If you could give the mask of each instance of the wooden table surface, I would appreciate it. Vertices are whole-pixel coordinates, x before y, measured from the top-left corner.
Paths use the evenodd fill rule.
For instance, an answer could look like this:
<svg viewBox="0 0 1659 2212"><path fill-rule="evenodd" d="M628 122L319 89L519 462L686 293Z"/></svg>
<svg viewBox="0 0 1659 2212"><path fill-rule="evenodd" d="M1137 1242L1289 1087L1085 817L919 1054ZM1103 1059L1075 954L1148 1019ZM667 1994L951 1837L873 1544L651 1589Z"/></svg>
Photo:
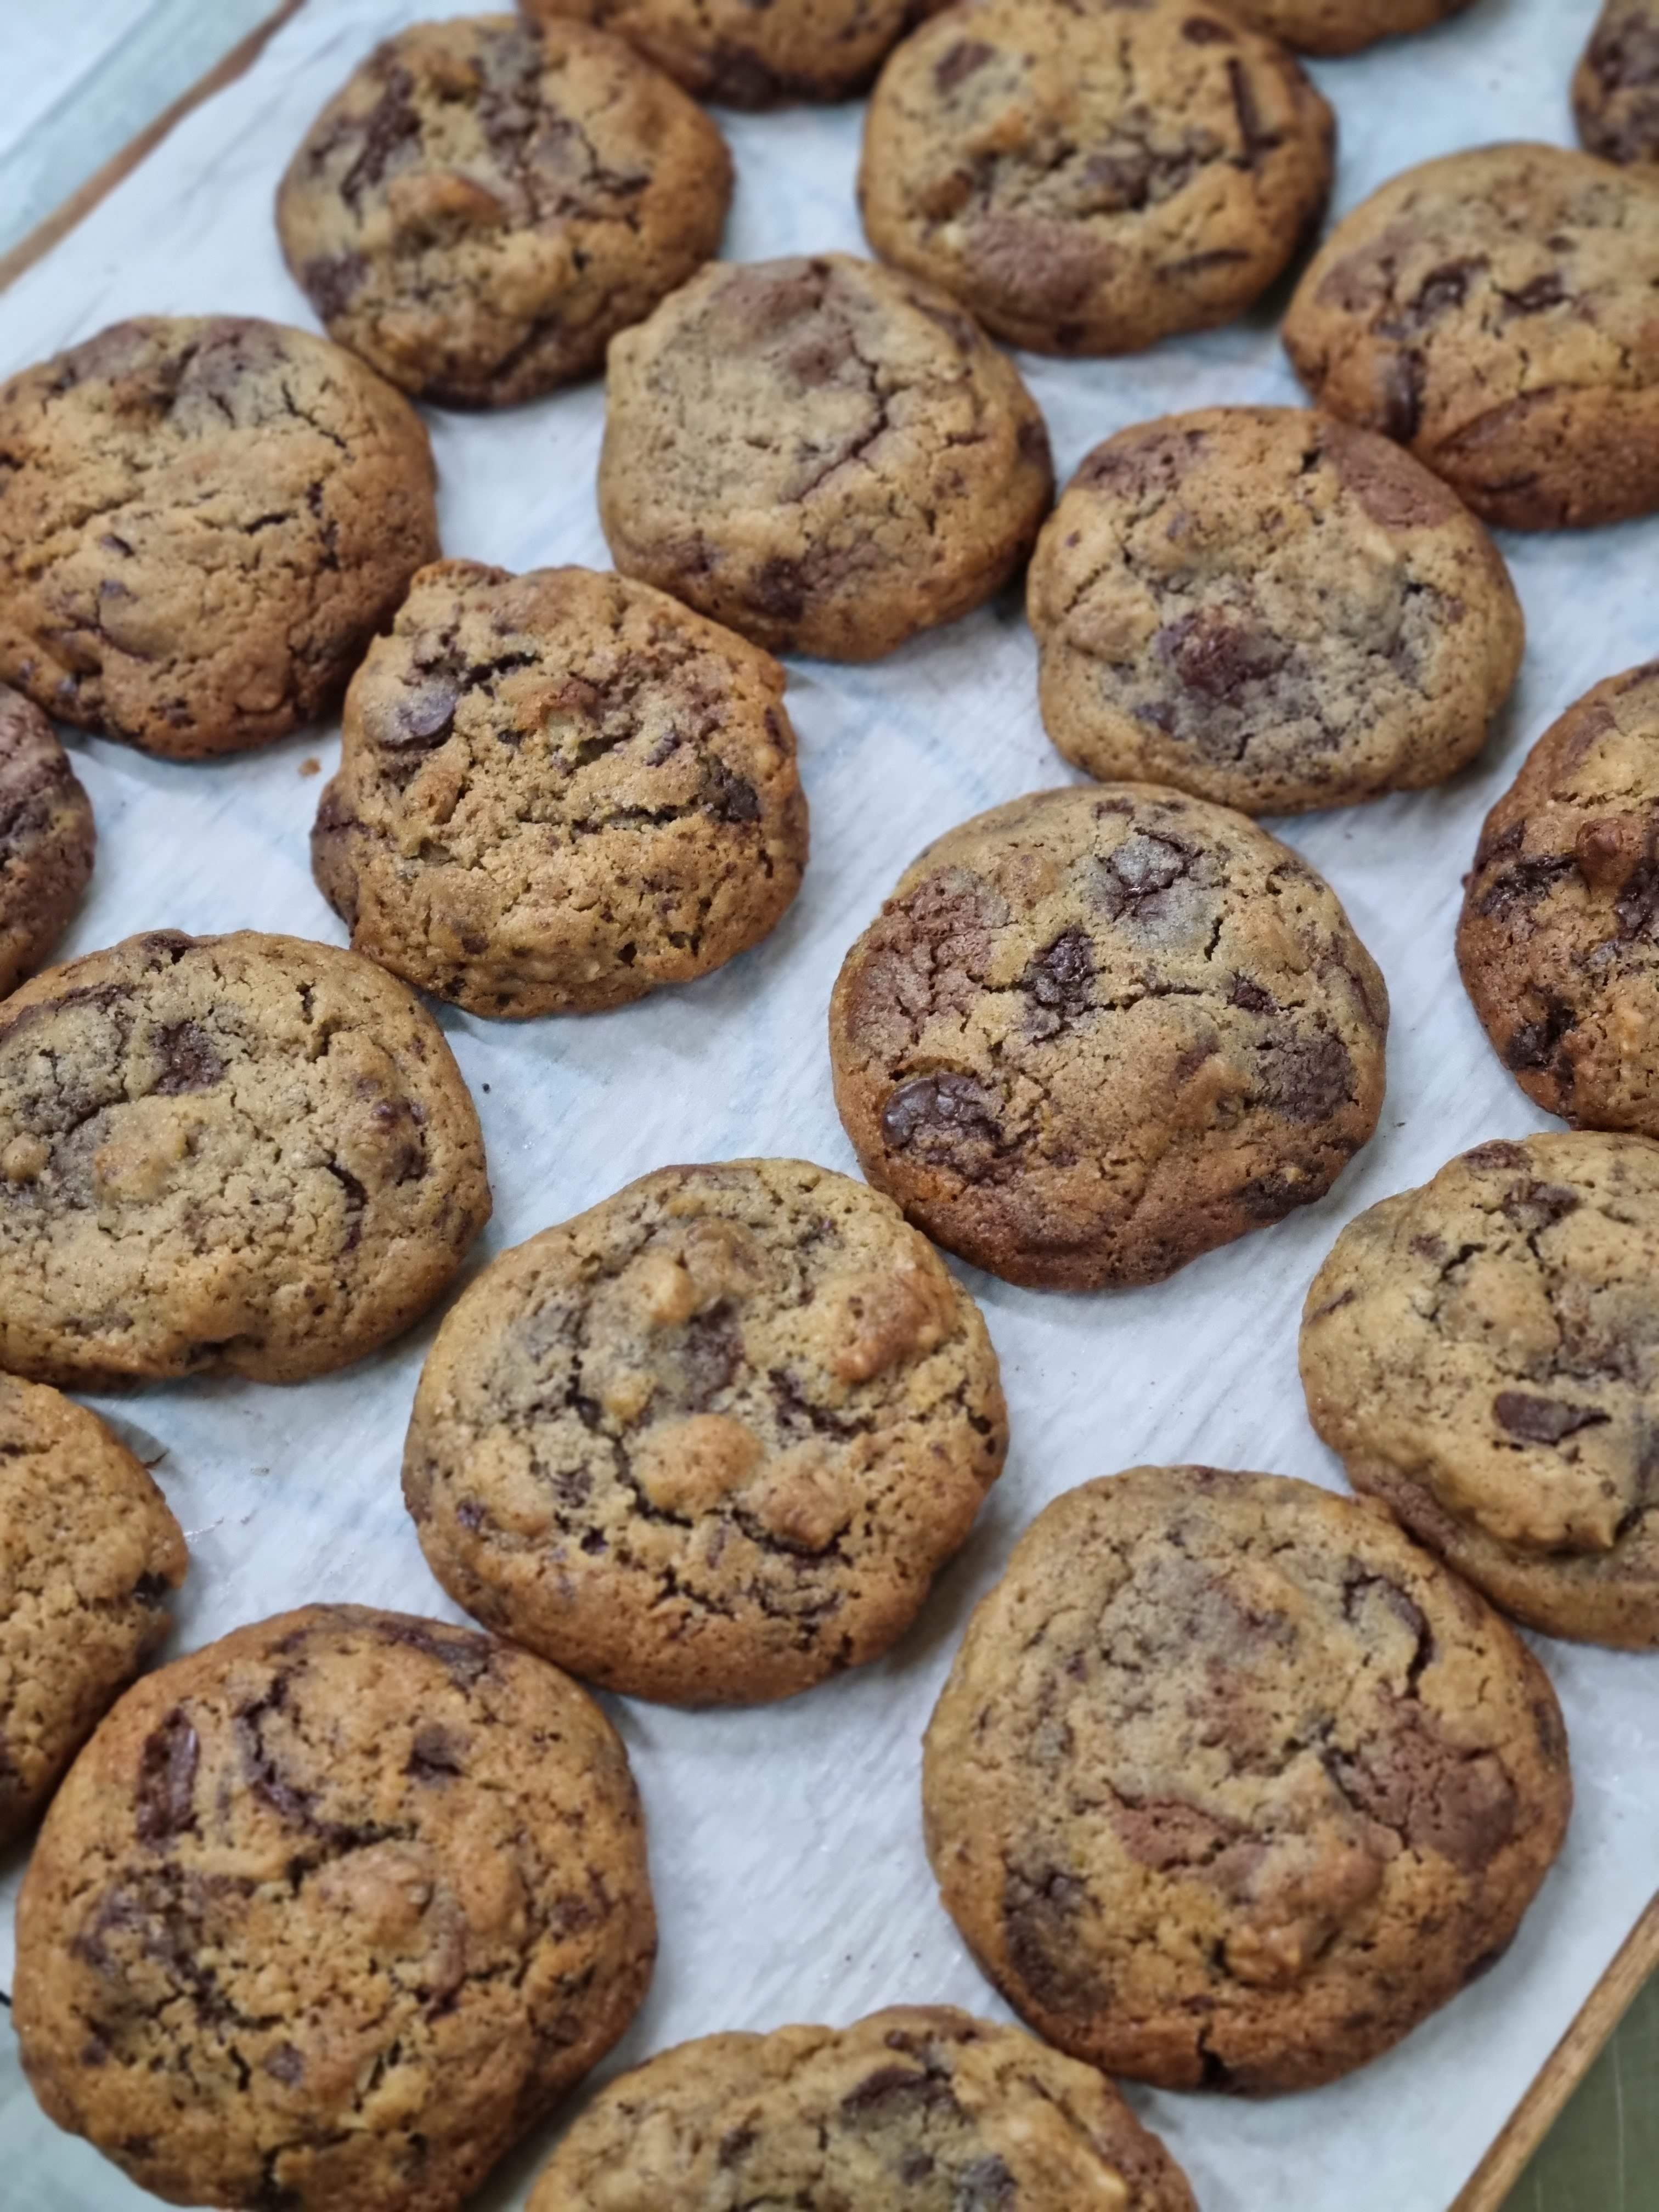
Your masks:
<svg viewBox="0 0 1659 2212"><path fill-rule="evenodd" d="M4 256L272 13L276 0L0 0L0 76L9 90L0 115L0 258ZM1648 1984L1565 2108L1508 2200L1506 2212L1659 2212L1659 1977ZM434 0L434 14L450 11Z"/></svg>

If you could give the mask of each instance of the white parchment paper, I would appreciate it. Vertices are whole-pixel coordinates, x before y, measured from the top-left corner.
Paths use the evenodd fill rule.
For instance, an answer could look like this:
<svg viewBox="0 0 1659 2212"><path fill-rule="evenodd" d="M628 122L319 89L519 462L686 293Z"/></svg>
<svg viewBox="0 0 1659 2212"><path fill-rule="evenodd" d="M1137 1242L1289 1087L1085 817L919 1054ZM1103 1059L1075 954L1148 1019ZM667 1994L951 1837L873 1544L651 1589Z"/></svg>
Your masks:
<svg viewBox="0 0 1659 2212"><path fill-rule="evenodd" d="M1395 1008L1388 1103L1377 1138L1326 1202L1139 1292L1084 1298L1028 1293L969 1273L1003 1358L1015 1438L1005 1479L916 1630L890 1659L775 1709L698 1716L611 1701L647 1799L663 1933L658 1978L616 2064L702 2033L805 2020L842 2022L894 2000L952 2001L1004 2017L938 1905L921 1850L918 1740L969 1612L1038 1507L1066 1486L1139 1461L1194 1459L1341 1482L1305 1419L1294 1353L1304 1290L1344 1220L1480 1139L1526 1133L1540 1120L1492 1054L1458 985L1451 945L1460 887L1483 812L1548 720L1595 681L1653 653L1659 520L1595 533L1506 540L1531 628L1522 684L1483 762L1445 789L1297 822L1286 834L1332 881L1387 975ZM790 694L812 812L813 859L798 904L766 945L700 984L609 1016L519 1025L441 1015L482 1109L498 1209L481 1260L664 1162L775 1152L856 1171L832 1108L823 1030L838 961L915 850L949 825L1009 796L1069 780L1037 718L1033 645L1013 598L868 669L798 664ZM1659 1875L1659 1659L1540 1645L1568 1713L1579 1797L1566 1850L1506 1960L1389 2056L1338 2086L1271 2103L1134 2094L1190 2172L1205 2212L1444 2212L1645 1904ZM398 1495L399 1447L429 1324L374 1361L297 1389L214 1381L98 1401L167 1453L157 1468L194 1553L174 1649L304 1601L349 1598L456 1618L427 1571ZM432 9L392 0L310 0L247 76L193 116L0 305L0 374L136 312L232 311L311 322L281 264L270 209L277 175L314 112L377 38ZM308 877L307 834L337 732L321 728L257 755L213 765L167 765L100 740L71 739L101 829L98 876L67 950L83 951L149 926L343 934ZM1480 0L1453 24L1315 72L1341 114L1340 212L1407 164L1487 138L1571 139L1565 85L1595 0ZM607 562L592 494L604 401L597 385L491 418L433 413L446 549L511 566ZM1126 362L1025 364L1066 473L1105 434L1169 409L1297 398L1269 314ZM854 106L726 120L740 175L726 251L733 258L861 244L852 193L862 111ZM149 2200L36 2112L0 2028L0 2204L34 2212L120 2212ZM518 2205L551 2130L504 2170L483 2202ZM0 1988L9 1985L15 1860L0 1887Z"/></svg>

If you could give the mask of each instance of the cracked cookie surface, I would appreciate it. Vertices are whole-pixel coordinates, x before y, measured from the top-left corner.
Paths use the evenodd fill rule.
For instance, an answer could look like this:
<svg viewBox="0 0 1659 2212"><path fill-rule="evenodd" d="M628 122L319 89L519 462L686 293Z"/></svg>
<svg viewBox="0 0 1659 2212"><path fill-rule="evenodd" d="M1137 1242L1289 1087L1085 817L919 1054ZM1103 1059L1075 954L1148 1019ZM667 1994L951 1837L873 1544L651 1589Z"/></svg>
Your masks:
<svg viewBox="0 0 1659 2212"><path fill-rule="evenodd" d="M1427 1185L1381 1202L1348 1224L1309 1291L1301 1334L1301 1369L1313 1425L1343 1458L1354 1486L1382 1498L1411 1530L1505 1610L1540 1630L1634 1649L1659 1644L1659 1316L1652 1290L1659 1268L1659 1146L1626 1135L1557 1133L1484 1145L1448 1164Z"/></svg>
<svg viewBox="0 0 1659 2212"><path fill-rule="evenodd" d="M231 318L140 319L118 324L0 386L0 674L52 714L169 757L199 757L262 745L313 718L338 696L368 640L393 611L416 568L436 557L435 475L425 428L405 399L353 356L320 337L265 321Z"/></svg>
<svg viewBox="0 0 1659 2212"><path fill-rule="evenodd" d="M525 15L546 27L574 16L625 39L690 93L725 106L755 111L790 100L837 101L863 88L889 50L921 11L915 0L769 0L757 7L753 0L519 0Z"/></svg>
<svg viewBox="0 0 1659 2212"><path fill-rule="evenodd" d="M286 261L331 334L403 389L442 404L501 405L526 400L601 369L609 337L647 313L717 249L732 191L732 161L718 128L691 100L626 45L578 23L550 19L544 35L509 15L419 24L380 45L319 115L286 173L276 201Z"/></svg>
<svg viewBox="0 0 1659 2212"><path fill-rule="evenodd" d="M404 1492L430 1566L453 1598L489 1626L611 1690L688 1705L780 1698L881 1655L909 1626L1002 1468L1008 1437L997 1361L977 1307L890 1202L856 1182L801 1162L753 1160L664 1169L498 1258L447 1316L421 1380L404 1456Z"/></svg>
<svg viewBox="0 0 1659 2212"><path fill-rule="evenodd" d="M1659 662L1604 680L1567 710L1534 744L1511 786L1486 816L1467 885L1456 943L1459 968L1474 1007L1503 1062L1539 1106L1578 1126L1628 1130L1659 1138Z"/></svg>
<svg viewBox="0 0 1659 2212"><path fill-rule="evenodd" d="M933 286L848 255L705 268L643 324L617 336L609 354L608 413L599 483L601 518L617 565L766 647L860 662L890 653L920 630L959 617L992 596L1026 559L1053 495L1052 464L1044 421L1014 368L968 316Z"/></svg>
<svg viewBox="0 0 1659 2212"><path fill-rule="evenodd" d="M1650 341L1651 301L1659 277L1659 179L1551 145L1516 143L1464 151L1404 172L1345 217L1297 285L1283 331L1296 373L1323 408L1402 443L1486 520L1521 530L1591 526L1650 512L1659 504L1659 358Z"/></svg>
<svg viewBox="0 0 1659 2212"><path fill-rule="evenodd" d="M1291 409L1220 408L1168 418L1121 432L1087 456L1044 528L1029 574L1029 614L1041 648L1042 717L1059 750L1092 775L1164 781L1255 814L1342 805L1444 780L1475 756L1519 669L1524 620L1504 563L1482 526L1436 477L1389 441L1325 416Z"/></svg>
<svg viewBox="0 0 1659 2212"><path fill-rule="evenodd" d="M1336 2078L1388 2048L1502 1954L1560 1847L1572 1796L1561 1714L1547 1674L1504 1622L1376 1507L1284 1478L1188 1468L1142 1468L1066 1492L1037 1518L975 1617L927 1735L923 1785L929 1853L944 1901L987 1974L1044 2039L1089 2063L1170 2088L1295 2089Z"/></svg>
<svg viewBox="0 0 1659 2212"><path fill-rule="evenodd" d="M494 2164L618 2039L644 1995L656 1945L641 1808L621 1741L586 1692L530 1656L446 1624L351 1606L318 1606L244 1628L140 1681L99 1729L48 1813L20 1899L14 2017L32 2087L55 2123L88 2139L143 2187L172 2202L262 2212L454 2212Z"/></svg>
<svg viewBox="0 0 1659 2212"><path fill-rule="evenodd" d="M0 1000L50 957L76 911L92 874L96 834L90 802L49 721L30 701L0 684Z"/></svg>
<svg viewBox="0 0 1659 2212"><path fill-rule="evenodd" d="M576 2122L531 2192L529 2212L729 2212L732 2207L784 2205L817 2212L1194 2212L1192 2194L1176 2163L1101 2075L1045 2048L1019 2032L945 2007L897 2006L842 2029L791 2026L768 2034L713 2034L667 2051L608 2086Z"/></svg>
<svg viewBox="0 0 1659 2212"><path fill-rule="evenodd" d="M451 561L418 575L389 635L374 641L347 696L341 772L324 793L312 842L316 878L352 931L353 947L420 987L479 1014L520 1017L611 1007L708 972L765 937L796 896L807 856L808 826L781 667L764 653L651 587L574 567L515 575L475 563Z"/></svg>
<svg viewBox="0 0 1659 2212"><path fill-rule="evenodd" d="M1580 139L1590 152L1617 163L1659 162L1659 0L1606 0L1572 80L1572 102Z"/></svg>
<svg viewBox="0 0 1659 2212"><path fill-rule="evenodd" d="M161 1644L169 1626L168 1601L185 1574L189 1557L182 1531L145 1468L96 1416L50 1389L0 1375L0 1848L15 1840L32 1824L94 1725Z"/></svg>
<svg viewBox="0 0 1659 2212"><path fill-rule="evenodd" d="M1350 54L1388 37L1421 31L1463 11L1473 0L1226 0L1226 12L1237 20L1277 38L1300 52L1324 57Z"/></svg>
<svg viewBox="0 0 1659 2212"><path fill-rule="evenodd" d="M1333 112L1282 46L1182 0L976 0L936 16L900 46L886 65L870 106L858 189L866 230L882 257L942 286L1007 342L1059 354L1116 354L1235 319L1279 277L1318 220L1330 187L1336 129Z"/></svg>
<svg viewBox="0 0 1659 2212"><path fill-rule="evenodd" d="M1115 784L1039 793L990 811L950 832L921 855L845 961L831 1000L830 1042L837 1107L867 1176L935 1240L1009 1281L1082 1290L1159 1280L1199 1255L1322 1196L1375 1128L1383 1091L1386 986L1330 889L1295 854L1234 811L1152 785Z"/></svg>
<svg viewBox="0 0 1659 2212"><path fill-rule="evenodd" d="M0 1367L52 1382L163 1379L219 1367L266 1382L301 1379L357 1359L408 1327L443 1291L491 1211L481 1133L471 1097L441 1030L406 988L366 959L330 945L249 932L200 939L156 931L47 971L0 1006Z"/></svg>

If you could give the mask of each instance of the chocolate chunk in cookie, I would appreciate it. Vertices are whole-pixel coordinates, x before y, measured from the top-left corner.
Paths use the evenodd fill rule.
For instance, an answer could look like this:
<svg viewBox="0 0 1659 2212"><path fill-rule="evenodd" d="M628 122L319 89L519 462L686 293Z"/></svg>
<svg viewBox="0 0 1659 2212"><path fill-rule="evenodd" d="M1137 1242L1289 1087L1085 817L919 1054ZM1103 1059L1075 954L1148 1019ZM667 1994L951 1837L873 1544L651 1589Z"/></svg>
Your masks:
<svg viewBox="0 0 1659 2212"><path fill-rule="evenodd" d="M1456 949L1464 982L1498 1054L1537 1104L1577 1125L1659 1135L1659 662L1604 681L1572 706L1536 743L1510 787L1488 813L1467 884Z"/></svg>
<svg viewBox="0 0 1659 2212"><path fill-rule="evenodd" d="M599 476L600 514L617 565L766 647L858 662L881 657L922 629L957 618L988 599L1025 562L1053 494L1052 466L1043 420L1013 367L968 316L933 287L850 256L835 254L706 269L610 349L607 423Z"/></svg>
<svg viewBox="0 0 1659 2212"><path fill-rule="evenodd" d="M858 189L867 234L883 258L943 286L1000 337L1058 354L1116 354L1236 319L1280 276L1319 219L1331 184L1335 134L1334 112L1281 46L1187 0L978 0L936 16L895 51L871 101Z"/></svg>
<svg viewBox="0 0 1659 2212"><path fill-rule="evenodd" d="M312 719L338 697L368 640L393 611L416 568L438 554L434 467L425 428L405 399L349 355L312 335L259 320L227 318L141 319L118 325L0 387L0 674L52 714L171 757L198 757L258 746Z"/></svg>
<svg viewBox="0 0 1659 2212"><path fill-rule="evenodd" d="M457 2212L499 2158L615 2043L641 2002L656 1936L638 1798L620 1741L583 1691L531 1656L448 1625L350 1606L317 1606L244 1628L142 1680L106 1719L64 1784L43 1828L20 1899L14 2018L31 2084L47 2112L161 2197L260 2212Z"/></svg>
<svg viewBox="0 0 1659 2212"><path fill-rule="evenodd" d="M169 1626L168 1601L186 1572L188 1556L183 1534L145 1468L93 1413L48 1389L0 1375L0 1847L16 1840L33 1821L96 1723L161 1644Z"/></svg>
<svg viewBox="0 0 1659 2212"><path fill-rule="evenodd" d="M688 1705L780 1698L881 1655L909 1626L1002 1467L1008 1435L996 1359L977 1308L890 1202L857 1182L801 1162L763 1160L664 1169L496 1260L447 1316L422 1378L404 1456L404 1492L430 1565L453 1596L483 1621L580 1675L623 1692Z"/></svg>
<svg viewBox="0 0 1659 2212"><path fill-rule="evenodd" d="M1224 0L1227 15L1280 40L1297 51L1321 56L1346 55L1391 36L1424 30L1464 10L1472 0Z"/></svg>
<svg viewBox="0 0 1659 2212"><path fill-rule="evenodd" d="M33 702L0 684L0 1000L49 957L76 912L92 874L96 833L90 802L51 725Z"/></svg>
<svg viewBox="0 0 1659 2212"><path fill-rule="evenodd" d="M831 1051L837 1106L867 1176L935 1240L1012 1282L1075 1289L1157 1281L1206 1251L1322 1196L1374 1130L1382 1096L1388 1002L1382 979L1328 887L1291 851L1234 811L1147 785L1118 784L1040 793L990 811L951 832L922 854L844 962L831 1006Z"/></svg>
<svg viewBox="0 0 1659 2212"><path fill-rule="evenodd" d="M1502 559L1486 532L1441 482L1389 441L1324 416L1291 409L1211 408L1124 430L1088 455L1044 528L1029 575L1030 616L1041 647L1043 720L1061 753L1093 775L1164 781L1253 813L1295 811L1358 801L1444 780L1475 756L1518 671L1525 635L1522 612Z"/></svg>
<svg viewBox="0 0 1659 2212"><path fill-rule="evenodd" d="M1572 81L1572 101L1580 138L1591 153L1623 164L1659 162L1659 0L1606 0Z"/></svg>
<svg viewBox="0 0 1659 2212"><path fill-rule="evenodd" d="M602 2091L564 2139L531 2193L529 2212L604 2212L635 2204L657 2212L712 2212L714 2206L794 2207L804 2212L1194 2212L1194 2198L1178 2166L1101 2075L1040 2045L1018 2031L939 2006L885 2009L843 2030L795 2027L765 2034L713 2034L664 2052Z"/></svg>
<svg viewBox="0 0 1659 2212"><path fill-rule="evenodd" d="M1407 1528L1508 1611L1537 1629L1630 1648L1659 1645L1659 1146L1633 1136L1560 1133L1484 1145L1449 1163L1426 1185L1376 1205L1347 1225L1309 1292L1301 1338L1302 1373L1314 1426L1342 1456L1355 1486L1382 1498Z"/></svg>
<svg viewBox="0 0 1659 2212"><path fill-rule="evenodd" d="M519 0L524 15L550 29L574 17L623 38L694 94L731 107L755 111L792 100L836 101L864 88L885 54L921 11L914 0Z"/></svg>
<svg viewBox="0 0 1659 2212"><path fill-rule="evenodd" d="M157 931L46 972L0 1006L0 1367L52 1382L162 1379L220 1367L264 1381L297 1380L357 1359L410 1326L446 1288L491 1210L480 1130L471 1100L441 1030L406 988L367 960L332 946L251 933L200 939Z"/></svg>
<svg viewBox="0 0 1659 2212"><path fill-rule="evenodd" d="M1380 189L1339 224L1301 280L1285 324L1285 341L1301 380L1328 410L1402 443L1486 520L1523 530L1589 526L1647 513L1659 505L1659 352L1651 343L1652 298L1659 279L1659 179L1549 145L1520 143L1468 150L1410 169Z"/></svg>
<svg viewBox="0 0 1659 2212"><path fill-rule="evenodd" d="M1572 1796L1561 1713L1547 1674L1500 1618L1376 1508L1282 1478L1185 1467L1139 1468L1066 1492L1036 1519L973 1620L927 1732L923 1782L928 1850L944 1900L987 1974L1044 2039L1089 2063L1171 2088L1294 2089L1334 2079L1386 2050L1504 1952L1562 1844Z"/></svg>
<svg viewBox="0 0 1659 2212"><path fill-rule="evenodd" d="M318 882L351 927L354 947L422 988L482 1014L520 1017L614 1006L714 969L766 936L796 896L809 837L781 668L764 653L648 586L575 568L524 574L454 561L422 572L388 636L375 641L347 696L341 772L323 794L312 846Z"/></svg>
<svg viewBox="0 0 1659 2212"><path fill-rule="evenodd" d="M643 316L717 250L732 190L732 162L716 125L681 91L625 45L578 23L550 19L544 34L505 16L417 24L380 45L319 116L285 174L277 198L278 225L288 264L332 337L405 391L450 405L501 405L527 399L601 368L609 337Z"/></svg>

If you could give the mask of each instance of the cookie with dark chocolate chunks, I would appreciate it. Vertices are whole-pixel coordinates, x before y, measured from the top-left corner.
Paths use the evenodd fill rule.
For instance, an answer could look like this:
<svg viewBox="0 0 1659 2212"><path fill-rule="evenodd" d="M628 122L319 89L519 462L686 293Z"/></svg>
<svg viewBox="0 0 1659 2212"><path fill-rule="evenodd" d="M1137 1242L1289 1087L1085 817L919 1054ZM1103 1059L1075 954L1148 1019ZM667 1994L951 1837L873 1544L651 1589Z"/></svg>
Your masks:
<svg viewBox="0 0 1659 2212"><path fill-rule="evenodd" d="M1421 31L1463 11L1472 0L1226 0L1226 10L1231 15L1280 40L1297 51L1322 57L1350 54L1385 38Z"/></svg>
<svg viewBox="0 0 1659 2212"><path fill-rule="evenodd" d="M52 727L40 710L23 696L0 684L0 1000L48 959L78 907L93 869L95 833L90 801Z"/></svg>
<svg viewBox="0 0 1659 2212"><path fill-rule="evenodd" d="M1650 164L1659 161L1659 6L1655 0L1606 0L1571 82L1573 107L1580 139L1591 153L1619 163Z"/></svg>
<svg viewBox="0 0 1659 2212"><path fill-rule="evenodd" d="M884 55L927 6L925 0L518 0L522 14L550 30L574 17L625 40L696 96L737 109L760 110L792 101L837 101L864 88Z"/></svg>

